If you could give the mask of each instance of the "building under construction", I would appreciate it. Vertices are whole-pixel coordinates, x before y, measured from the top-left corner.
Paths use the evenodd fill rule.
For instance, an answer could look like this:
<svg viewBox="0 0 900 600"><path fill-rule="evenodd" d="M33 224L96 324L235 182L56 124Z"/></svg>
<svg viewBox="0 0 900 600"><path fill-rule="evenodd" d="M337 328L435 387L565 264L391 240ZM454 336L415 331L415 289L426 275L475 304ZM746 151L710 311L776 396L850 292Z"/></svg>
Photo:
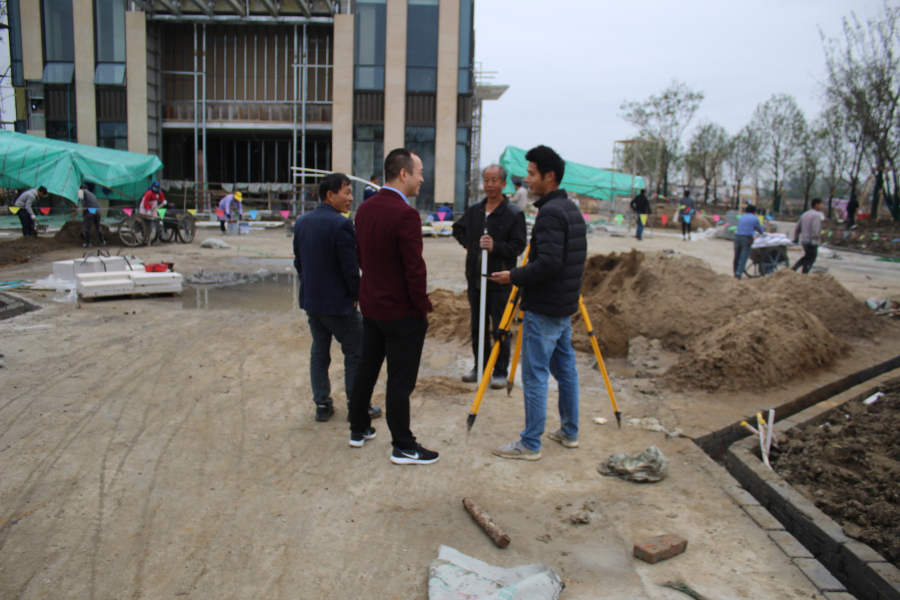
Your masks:
<svg viewBox="0 0 900 600"><path fill-rule="evenodd" d="M217 190L234 186L260 192L292 192L312 179L292 172L291 166L343 171L366 179L381 171L385 150L406 145L423 159L426 180L415 206L428 211L437 203L452 203L458 211L465 206L470 175L473 101L473 0L13 0L8 0L13 85L17 88L16 130L57 139L159 155L165 166L160 178L186 188Z"/></svg>

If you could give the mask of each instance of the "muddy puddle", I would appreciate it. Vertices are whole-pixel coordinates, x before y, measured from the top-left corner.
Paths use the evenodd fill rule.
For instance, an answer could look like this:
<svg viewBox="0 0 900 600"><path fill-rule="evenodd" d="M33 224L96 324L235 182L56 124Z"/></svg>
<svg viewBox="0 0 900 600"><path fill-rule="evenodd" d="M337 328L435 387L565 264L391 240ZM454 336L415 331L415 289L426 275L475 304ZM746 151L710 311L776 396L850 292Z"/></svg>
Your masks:
<svg viewBox="0 0 900 600"><path fill-rule="evenodd" d="M296 272L276 273L261 271L252 275L224 274L205 274L201 272L187 279L181 296L183 309L194 309L213 310L218 309L261 310L282 312L299 311L298 280Z"/></svg>

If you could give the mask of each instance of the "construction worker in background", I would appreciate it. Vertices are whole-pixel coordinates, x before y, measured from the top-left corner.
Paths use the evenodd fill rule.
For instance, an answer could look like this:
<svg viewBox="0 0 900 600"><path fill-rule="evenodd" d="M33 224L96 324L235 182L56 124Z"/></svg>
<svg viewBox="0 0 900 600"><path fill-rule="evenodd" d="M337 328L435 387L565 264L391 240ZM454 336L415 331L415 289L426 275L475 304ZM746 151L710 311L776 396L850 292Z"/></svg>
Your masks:
<svg viewBox="0 0 900 600"><path fill-rule="evenodd" d="M83 213L83 230L84 242L83 247L87 248L91 247L91 226L93 225L96 230L101 246L106 245L101 226L100 209L99 203L95 195L89 191L87 184L82 184L81 188L77 192L78 199L82 205Z"/></svg>
<svg viewBox="0 0 900 600"><path fill-rule="evenodd" d="M160 226L161 220L158 215L157 210L165 206L167 203L158 180L154 180L150 187L143 196L139 206L139 214L150 217L150 225L151 229L150 234L150 240L152 241L156 239Z"/></svg>
<svg viewBox="0 0 900 600"><path fill-rule="evenodd" d="M238 215L242 215L242 193L238 191L225 196L219 203L219 210L223 212L219 215L220 225L221 232L226 232L225 222L235 222L234 213L236 208Z"/></svg>
<svg viewBox="0 0 900 600"><path fill-rule="evenodd" d="M633 199L630 206L637 219L636 239L641 241L644 228L644 220L642 220L641 215L648 215L645 218L649 219L651 212L650 204L645 192L645 189L641 189L639 194Z"/></svg>
<svg viewBox="0 0 900 600"><path fill-rule="evenodd" d="M684 241L690 241L691 229L691 225L696 213L696 207L695 200L691 197L689 189L684 189L684 196L680 201L680 206L678 214L678 218L682 226L682 232Z"/></svg>
<svg viewBox="0 0 900 600"><path fill-rule="evenodd" d="M34 202L48 195L47 189L43 186L36 189L30 189L19 195L14 205L19 208L17 214L20 220L22 227L23 236L37 236L36 219L33 209Z"/></svg>
<svg viewBox="0 0 900 600"><path fill-rule="evenodd" d="M369 182L371 183L365 187L363 197L363 202L369 198L377 193L379 188L380 174L376 173L371 175Z"/></svg>
<svg viewBox="0 0 900 600"><path fill-rule="evenodd" d="M524 187L522 178L517 177L513 177L512 180L516 191L510 199L510 202L516 205L524 212L527 208L528 190Z"/></svg>

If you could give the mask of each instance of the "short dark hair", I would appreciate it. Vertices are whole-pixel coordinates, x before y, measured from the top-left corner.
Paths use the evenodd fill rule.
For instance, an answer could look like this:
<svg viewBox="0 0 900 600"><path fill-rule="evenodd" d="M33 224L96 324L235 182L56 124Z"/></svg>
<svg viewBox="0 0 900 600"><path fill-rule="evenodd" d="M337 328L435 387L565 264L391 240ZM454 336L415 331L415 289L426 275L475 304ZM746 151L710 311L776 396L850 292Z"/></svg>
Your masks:
<svg viewBox="0 0 900 600"><path fill-rule="evenodd" d="M565 170L565 162L552 148L542 145L540 145L533 148L526 153L525 158L529 162L534 163L542 178L548 173L552 171L555 175L557 184L561 184Z"/></svg>
<svg viewBox="0 0 900 600"><path fill-rule="evenodd" d="M413 152L406 148L398 148L391 151L385 159L384 167L385 181L393 181L399 177L401 170L405 169L412 174L414 163L412 159Z"/></svg>
<svg viewBox="0 0 900 600"><path fill-rule="evenodd" d="M818 204L820 204L823 202L822 199L818 198L813 198L810 203L810 206L813 207Z"/></svg>
<svg viewBox="0 0 900 600"><path fill-rule="evenodd" d="M371 182L380 178L382 174L378 173L373 173L370 178L369 181Z"/></svg>
<svg viewBox="0 0 900 600"><path fill-rule="evenodd" d="M645 194L646 193L646 189L641 189L640 192L641 194Z"/></svg>
<svg viewBox="0 0 900 600"><path fill-rule="evenodd" d="M686 197L690 195L690 189L685 189L684 192L684 197Z"/></svg>
<svg viewBox="0 0 900 600"><path fill-rule="evenodd" d="M39 194L43 194L44 195L48 194L48 192L45 186L40 186L37 191L38 191Z"/></svg>
<svg viewBox="0 0 900 600"><path fill-rule="evenodd" d="M494 168L498 168L499 170L500 177L503 182L507 182L507 173L506 169L502 166L497 164L492 164L482 170L482 178L485 172L489 169Z"/></svg>
<svg viewBox="0 0 900 600"><path fill-rule="evenodd" d="M329 191L336 194L342 189L344 185L349 185L351 182L349 178L343 173L337 172L324 176L320 182L318 192L320 201L323 201L327 199L327 194Z"/></svg>
<svg viewBox="0 0 900 600"><path fill-rule="evenodd" d="M748 204L746 208L745 209L745 213L748 213L755 214L757 209L756 208L753 204Z"/></svg>

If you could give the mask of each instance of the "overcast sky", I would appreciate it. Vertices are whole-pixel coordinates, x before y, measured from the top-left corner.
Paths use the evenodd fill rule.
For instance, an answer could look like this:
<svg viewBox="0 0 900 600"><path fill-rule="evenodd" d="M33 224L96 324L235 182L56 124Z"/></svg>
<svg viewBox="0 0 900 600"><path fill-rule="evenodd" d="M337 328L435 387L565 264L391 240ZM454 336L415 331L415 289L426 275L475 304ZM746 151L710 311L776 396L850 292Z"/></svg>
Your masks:
<svg viewBox="0 0 900 600"><path fill-rule="evenodd" d="M481 166L496 161L507 144L527 148L543 143L556 149L563 158L597 167L610 167L614 141L631 138L637 131L619 117L622 101L641 100L660 92L675 78L706 95L690 127L707 120L721 124L732 135L750 120L757 105L779 92L793 95L810 120L818 114L825 61L819 29L828 37L841 36L842 19L854 11L861 19L881 14L881 0L696 0L676 3L671 0L599 1L475 0L476 58L484 71L498 71L493 83L511 86L499 101L484 102Z"/></svg>

